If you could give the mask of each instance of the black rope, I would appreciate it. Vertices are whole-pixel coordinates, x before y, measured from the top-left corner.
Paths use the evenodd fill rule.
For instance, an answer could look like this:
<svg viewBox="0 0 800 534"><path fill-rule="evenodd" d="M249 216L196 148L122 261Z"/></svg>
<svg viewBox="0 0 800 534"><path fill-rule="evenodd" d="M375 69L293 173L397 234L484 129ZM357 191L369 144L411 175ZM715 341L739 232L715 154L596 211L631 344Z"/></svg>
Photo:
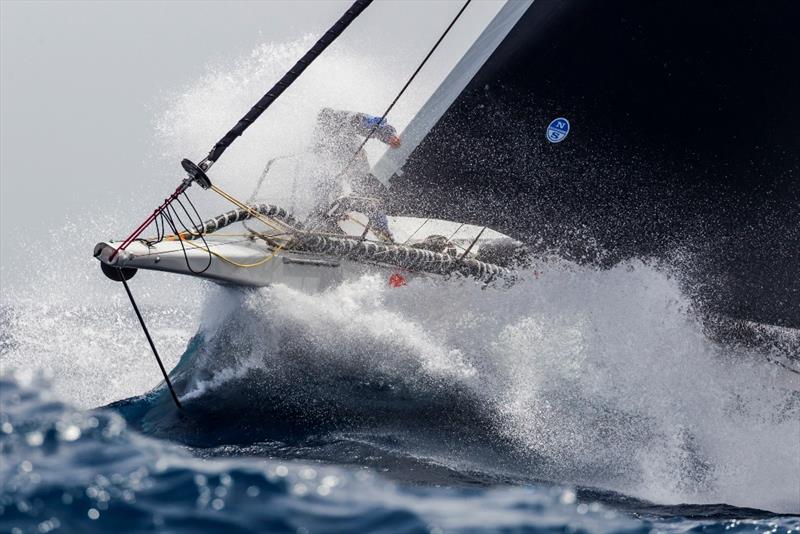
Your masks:
<svg viewBox="0 0 800 534"><path fill-rule="evenodd" d="M206 251L208 255L208 261L202 269L196 271L191 265L188 257L188 253L184 242L183 233L179 230L173 219L173 214L188 235L193 233L183 221L175 208L171 205L165 210L163 215L165 219L169 224L175 235L181 247L188 270L195 274L201 274L210 268L213 260L209 245L201 231L196 232L203 243L203 247ZM185 207L178 201L185 211ZM171 214L168 212L171 210Z"/></svg>
<svg viewBox="0 0 800 534"><path fill-rule="evenodd" d="M190 206L194 215L187 209L179 197L165 206L154 221L156 229L156 236L154 240L141 239L149 246L162 242L167 236L167 227L171 230L180 244L187 269L194 274L202 274L210 268L213 262L213 257L204 234L204 225L202 217L186 192L182 194ZM202 249L206 251L208 258L207 262L203 268L198 270L194 269L189 260L187 249L183 242L185 236L190 239L200 239L203 244ZM177 202L192 226L187 225L172 203Z"/></svg>
<svg viewBox="0 0 800 534"><path fill-rule="evenodd" d="M381 117L380 121L374 126L348 162L336 177L337 180L349 169L353 162L357 159L358 155L383 122L404 93L424 66L470 3L471 0L466 1L428 53L393 100Z"/></svg>
<svg viewBox="0 0 800 534"><path fill-rule="evenodd" d="M119 275L128 296L142 328L162 373L164 379L174 401L178 409L182 411L182 406L175 391L153 341L138 307L121 269L119 269Z"/></svg>
<svg viewBox="0 0 800 534"><path fill-rule="evenodd" d="M371 4L373 0L356 0L351 6L340 18L284 76L265 94L225 136L216 143L207 156L199 165L204 170L208 170L219 158L231 143L245 131L303 72L330 44L334 42L355 19Z"/></svg>

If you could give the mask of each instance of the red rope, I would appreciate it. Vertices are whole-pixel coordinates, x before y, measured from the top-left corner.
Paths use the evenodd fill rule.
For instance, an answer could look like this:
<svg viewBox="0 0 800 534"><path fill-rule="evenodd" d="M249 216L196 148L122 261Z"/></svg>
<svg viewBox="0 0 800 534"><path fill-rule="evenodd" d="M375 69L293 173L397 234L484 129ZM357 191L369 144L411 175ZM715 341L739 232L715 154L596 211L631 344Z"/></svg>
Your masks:
<svg viewBox="0 0 800 534"><path fill-rule="evenodd" d="M161 206L160 206L139 225L136 230L130 234L110 256L108 261L112 262L119 252L125 250L161 213L181 194L191 185L191 182L183 181L178 187L172 195L165 199Z"/></svg>

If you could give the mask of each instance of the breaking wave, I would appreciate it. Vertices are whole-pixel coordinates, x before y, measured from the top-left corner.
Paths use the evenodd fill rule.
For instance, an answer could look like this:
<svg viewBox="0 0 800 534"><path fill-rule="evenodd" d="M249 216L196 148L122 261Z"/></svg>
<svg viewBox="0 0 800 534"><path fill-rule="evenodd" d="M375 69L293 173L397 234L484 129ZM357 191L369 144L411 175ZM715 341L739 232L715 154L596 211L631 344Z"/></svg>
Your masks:
<svg viewBox="0 0 800 534"><path fill-rule="evenodd" d="M468 478L526 481L541 480L605 488L664 504L716 502L797 513L800 472L797 438L800 398L797 376L767 360L768 348L743 348L709 340L674 278L643 262L633 262L602 271L556 262L541 266L512 288L485 288L472 282L415 280L403 288L392 288L379 276L365 276L318 295L307 295L279 285L261 290L206 289L205 303L194 313L147 303L144 310L168 363L174 364L181 347L189 344L171 375L189 415L178 418L164 389L114 405L136 427L149 434L200 447L247 446L265 441L285 443L296 457L378 466L389 458L441 468ZM27 306L22 299L4 309L3 365L23 370L51 369L60 395L85 406L143 392L158 381L157 370L125 301L119 299L106 306ZM49 333L43 344L42 327Z"/></svg>
<svg viewBox="0 0 800 534"><path fill-rule="evenodd" d="M206 446L220 443L303 439L348 440L466 472L603 487L663 503L726 503L797 512L800 466L796 437L800 406L797 376L769 362L758 350L733 348L709 340L674 280L641 262L633 262L604 272L555 263L510 289L482 288L474 283L416 281L410 286L395 290L378 276L365 276L320 295L309 296L281 286L257 291L214 291L205 306L204 323L177 368L174 377L189 412L196 409L214 421L193 438L170 417L148 412L140 422L150 431ZM222 422L213 413L225 414Z"/></svg>

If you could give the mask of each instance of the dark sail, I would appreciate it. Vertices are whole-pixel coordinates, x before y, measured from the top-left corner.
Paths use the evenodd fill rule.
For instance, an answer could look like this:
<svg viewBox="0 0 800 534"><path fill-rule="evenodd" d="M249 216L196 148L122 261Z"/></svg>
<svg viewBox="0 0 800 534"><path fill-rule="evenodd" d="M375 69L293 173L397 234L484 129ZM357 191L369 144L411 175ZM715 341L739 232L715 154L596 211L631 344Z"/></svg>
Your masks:
<svg viewBox="0 0 800 534"><path fill-rule="evenodd" d="M392 182L398 209L485 224L541 246L557 246L563 254L581 261L611 265L629 257L681 257L700 302L712 311L731 316L800 327L800 36L794 22L800 20L800 3L791 1L674 2L536 0L408 159ZM573 126L566 141L551 145L544 136L549 121L564 115Z"/></svg>

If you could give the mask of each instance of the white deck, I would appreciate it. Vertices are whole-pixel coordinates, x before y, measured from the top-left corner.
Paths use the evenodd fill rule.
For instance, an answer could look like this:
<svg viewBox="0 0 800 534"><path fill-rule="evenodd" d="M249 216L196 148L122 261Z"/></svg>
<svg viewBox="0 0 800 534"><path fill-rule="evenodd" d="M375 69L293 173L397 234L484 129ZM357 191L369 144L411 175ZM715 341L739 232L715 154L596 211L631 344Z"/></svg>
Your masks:
<svg viewBox="0 0 800 534"><path fill-rule="evenodd" d="M111 263L116 266L160 271L207 279L223 284L257 287L280 283L311 293L321 291L351 277L368 272L380 271L388 277L399 272L408 280L416 274L391 266L370 264L338 257L294 251L276 250L260 238L220 232L206 236L205 244L202 240L183 241L167 240L151 244L137 240L117 255ZM481 231L482 227L439 220L408 217L389 217L389 226L397 244L411 244L419 242L432 235L441 235L448 238L462 249L467 249ZM344 232L351 236L360 236L367 221L363 214L351 213L351 217L340 224ZM93 255L107 264L120 242L109 241L97 244ZM481 243L507 237L487 228L470 251L475 254L480 248ZM378 239L370 231L367 239Z"/></svg>

